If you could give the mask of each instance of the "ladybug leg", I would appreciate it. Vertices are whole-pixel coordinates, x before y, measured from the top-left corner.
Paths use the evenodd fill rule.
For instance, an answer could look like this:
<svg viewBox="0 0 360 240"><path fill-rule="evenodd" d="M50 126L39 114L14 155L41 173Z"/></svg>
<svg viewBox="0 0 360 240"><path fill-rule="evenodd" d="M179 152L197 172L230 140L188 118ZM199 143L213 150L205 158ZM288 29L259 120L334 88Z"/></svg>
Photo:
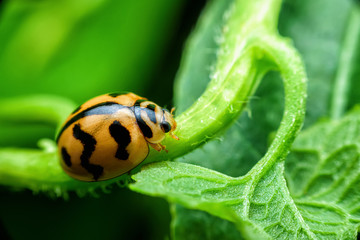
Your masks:
<svg viewBox="0 0 360 240"><path fill-rule="evenodd" d="M162 149L163 150L167 152L168 154L168 150L167 150L165 145L163 145L160 143L157 144L160 145Z"/></svg>
<svg viewBox="0 0 360 240"><path fill-rule="evenodd" d="M168 151L165 146L160 143L149 143L150 146L156 150L160 152L161 150L165 150L167 153Z"/></svg>
<svg viewBox="0 0 360 240"><path fill-rule="evenodd" d="M173 116L175 115L173 114L175 110L175 108L174 106L171 110L170 114Z"/></svg>
<svg viewBox="0 0 360 240"><path fill-rule="evenodd" d="M150 146L156 150L160 152L162 149L157 143L149 143Z"/></svg>
<svg viewBox="0 0 360 240"><path fill-rule="evenodd" d="M171 132L169 133L172 138L176 140L180 140L178 139L180 138L173 133Z"/></svg>

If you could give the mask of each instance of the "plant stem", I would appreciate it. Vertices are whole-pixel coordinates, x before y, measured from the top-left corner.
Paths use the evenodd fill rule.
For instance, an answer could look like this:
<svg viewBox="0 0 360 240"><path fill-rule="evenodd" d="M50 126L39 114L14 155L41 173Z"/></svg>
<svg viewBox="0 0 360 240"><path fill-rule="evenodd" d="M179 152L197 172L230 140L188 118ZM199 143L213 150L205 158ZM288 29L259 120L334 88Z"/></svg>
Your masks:
<svg viewBox="0 0 360 240"><path fill-rule="evenodd" d="M300 130L304 120L307 91L307 78L301 57L294 47L290 45L287 40L275 35L275 36L260 37L259 49L265 52L266 56L276 63L277 67L280 72L283 79L285 94L285 107L282 121L275 137L265 156L262 159L246 176L254 175L258 180L266 170L274 166L274 164L278 163L284 160L287 155L294 140Z"/></svg>

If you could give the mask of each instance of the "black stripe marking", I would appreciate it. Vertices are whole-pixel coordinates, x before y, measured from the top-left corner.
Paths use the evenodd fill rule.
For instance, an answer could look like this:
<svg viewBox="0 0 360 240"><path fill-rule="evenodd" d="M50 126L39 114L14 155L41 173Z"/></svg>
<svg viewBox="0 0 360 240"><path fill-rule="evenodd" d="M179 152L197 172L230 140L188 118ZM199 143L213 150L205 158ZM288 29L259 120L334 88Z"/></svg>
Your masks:
<svg viewBox="0 0 360 240"><path fill-rule="evenodd" d="M156 106L153 104L149 104L145 107L151 110L155 111Z"/></svg>
<svg viewBox="0 0 360 240"><path fill-rule="evenodd" d="M140 129L144 135L144 136L148 138L152 138L153 134L151 129L145 122L141 117L141 108L139 107L135 107L134 109L135 117L137 121L137 123Z"/></svg>
<svg viewBox="0 0 360 240"><path fill-rule="evenodd" d="M137 107L139 107L141 103L147 101L146 99L139 99L135 102L134 106Z"/></svg>
<svg viewBox="0 0 360 240"><path fill-rule="evenodd" d="M121 160L126 160L129 158L129 154L126 149L126 148L129 144L131 141L131 137L129 132L124 126L123 127L119 121L115 121L110 125L109 130L110 134L118 144L118 148L116 152L115 157Z"/></svg>
<svg viewBox="0 0 360 240"><path fill-rule="evenodd" d="M125 108L129 108L126 106L124 106L115 102L102 102L86 109L77 114L72 118L68 121L66 123L59 132L58 136L57 137L56 141L57 143L62 133L72 124L82 118L86 116L95 115L102 115L113 114L121 109Z"/></svg>
<svg viewBox="0 0 360 240"><path fill-rule="evenodd" d="M72 164L70 155L68 153L65 147L62 147L61 152L62 157L65 163L68 167L71 167Z"/></svg>
<svg viewBox="0 0 360 240"><path fill-rule="evenodd" d="M154 110L152 110L147 107L148 108L144 108L141 110L145 111L150 120L154 123L155 123L157 122L156 117Z"/></svg>
<svg viewBox="0 0 360 240"><path fill-rule="evenodd" d="M84 147L83 151L80 157L81 162L81 166L93 175L95 181L97 181L100 176L102 175L103 171L103 167L99 165L91 164L90 164L89 160L91 156L95 149L96 143L97 143L93 136L85 132L80 128L80 124L75 124L74 128L73 129L73 136L77 139L81 141L81 142Z"/></svg>

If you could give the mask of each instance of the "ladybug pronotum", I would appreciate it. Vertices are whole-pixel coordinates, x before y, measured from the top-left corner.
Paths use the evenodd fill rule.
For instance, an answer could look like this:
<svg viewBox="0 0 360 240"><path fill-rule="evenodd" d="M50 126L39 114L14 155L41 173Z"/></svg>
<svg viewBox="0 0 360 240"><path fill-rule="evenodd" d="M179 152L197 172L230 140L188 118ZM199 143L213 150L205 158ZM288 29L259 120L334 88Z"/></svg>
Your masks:
<svg viewBox="0 0 360 240"><path fill-rule="evenodd" d="M76 109L67 119L59 133L57 139L61 166L68 175L76 179L84 181L98 181L113 178L121 175L131 170L141 163L147 156L149 152L149 145L158 151L166 150L165 146L160 143L165 138L165 133L169 133L174 139L179 139L173 132L177 126L172 114L173 110L171 112L160 107L156 104L132 93L125 94L108 94L99 96L89 100Z"/></svg>

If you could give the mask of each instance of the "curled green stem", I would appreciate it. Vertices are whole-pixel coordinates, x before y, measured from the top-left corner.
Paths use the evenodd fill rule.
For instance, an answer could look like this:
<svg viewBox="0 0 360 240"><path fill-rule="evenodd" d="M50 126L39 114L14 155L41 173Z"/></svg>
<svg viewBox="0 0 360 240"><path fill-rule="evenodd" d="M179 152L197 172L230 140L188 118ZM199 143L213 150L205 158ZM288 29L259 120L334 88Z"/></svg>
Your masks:
<svg viewBox="0 0 360 240"><path fill-rule="evenodd" d="M307 78L304 66L301 58L297 51L290 45L288 41L278 36L269 35L261 38L258 46L260 51L264 52L264 54L276 64L278 70L281 74L283 80L285 93L285 107L282 120L279 128L273 141L263 159L249 173L250 175L253 171L257 171L261 168L271 168L275 163L283 161L287 155L294 140L302 126L305 114L305 108L307 92Z"/></svg>

